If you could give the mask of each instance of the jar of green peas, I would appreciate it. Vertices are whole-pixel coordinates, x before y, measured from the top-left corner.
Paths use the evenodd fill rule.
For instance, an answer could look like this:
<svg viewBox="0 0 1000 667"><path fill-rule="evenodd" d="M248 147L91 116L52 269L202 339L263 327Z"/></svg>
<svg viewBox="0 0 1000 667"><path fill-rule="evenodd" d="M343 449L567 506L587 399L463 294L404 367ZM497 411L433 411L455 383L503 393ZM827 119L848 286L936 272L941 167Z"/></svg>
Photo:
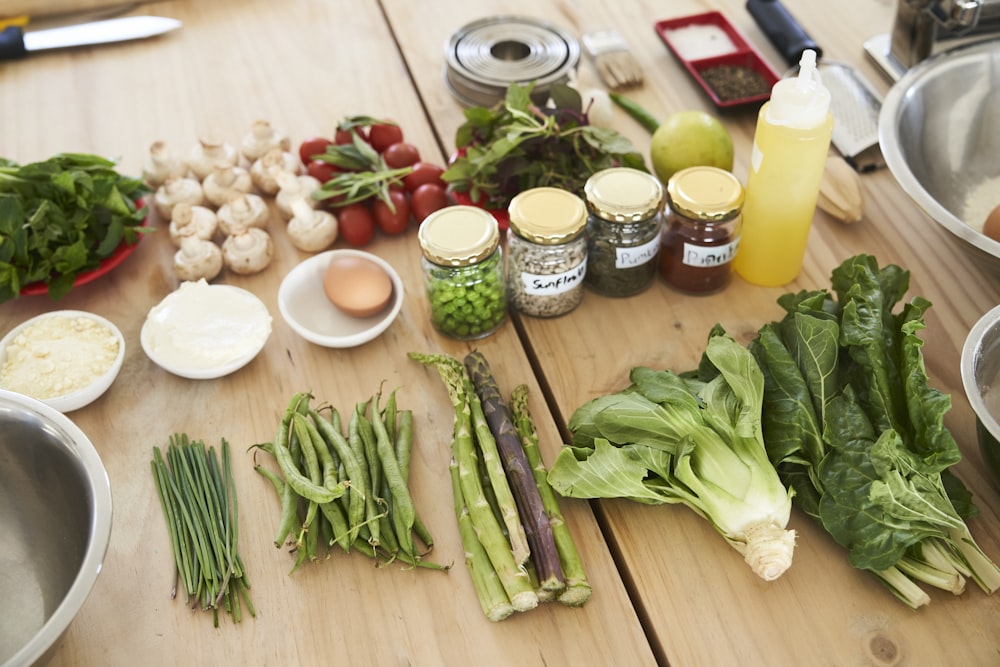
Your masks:
<svg viewBox="0 0 1000 667"><path fill-rule="evenodd" d="M444 208L427 217L420 225L418 238L423 256L421 260L432 323L441 334L460 340L474 340L490 335L500 327L508 314L503 260L498 223L490 213L477 207L459 205Z"/></svg>

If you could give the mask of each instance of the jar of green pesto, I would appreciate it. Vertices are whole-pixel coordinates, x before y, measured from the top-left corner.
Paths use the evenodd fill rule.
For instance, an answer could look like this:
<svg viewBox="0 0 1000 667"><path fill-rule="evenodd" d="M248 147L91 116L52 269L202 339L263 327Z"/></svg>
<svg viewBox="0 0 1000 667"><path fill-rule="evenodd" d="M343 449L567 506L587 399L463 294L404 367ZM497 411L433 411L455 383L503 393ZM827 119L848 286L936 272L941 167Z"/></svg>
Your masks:
<svg viewBox="0 0 1000 667"><path fill-rule="evenodd" d="M659 268L656 261L660 248L660 234L665 191L655 175L633 168L615 167L597 172L588 179L584 189L585 200L589 213L587 225L588 245L588 265L584 283L595 292L612 297L624 297L640 293L652 284Z"/></svg>
<svg viewBox="0 0 1000 667"><path fill-rule="evenodd" d="M462 340L471 340L488 336L500 327L507 315L507 301L504 276L504 269L498 224L491 214L477 206L448 206L426 218L420 225L418 238L422 253L422 265L432 324L443 335Z"/></svg>

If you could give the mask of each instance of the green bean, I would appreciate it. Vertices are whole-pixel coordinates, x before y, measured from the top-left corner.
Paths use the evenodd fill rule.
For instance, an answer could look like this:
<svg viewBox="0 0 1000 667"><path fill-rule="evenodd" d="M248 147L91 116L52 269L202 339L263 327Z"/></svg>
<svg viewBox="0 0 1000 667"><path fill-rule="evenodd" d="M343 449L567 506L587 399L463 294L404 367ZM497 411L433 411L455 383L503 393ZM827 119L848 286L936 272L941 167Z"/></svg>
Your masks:
<svg viewBox="0 0 1000 667"><path fill-rule="evenodd" d="M415 515L414 505L406 482L403 478L395 454L394 444L390 440L385 426L379 414L378 407L379 394L376 394L373 411L372 425L376 436L376 449L385 479L391 494L392 517L396 532L396 537L401 549L408 554L415 554L412 538L412 531Z"/></svg>
<svg viewBox="0 0 1000 667"><path fill-rule="evenodd" d="M344 493L343 487L338 487L336 491L328 489L319 484L302 474L294 460L288 446L277 440L274 444L274 454L285 480L295 491L298 495L318 503L331 502ZM291 415L287 416L291 421Z"/></svg>
<svg viewBox="0 0 1000 667"><path fill-rule="evenodd" d="M322 514L330 524L332 529L332 540L330 544L336 543L347 553L350 549L352 542L348 541L348 538L351 533L347 518L343 513L339 505L335 503L326 503L319 506Z"/></svg>
<svg viewBox="0 0 1000 667"><path fill-rule="evenodd" d="M315 410L310 410L310 416L320 437L329 444L332 450L337 452L344 467L350 484L348 491L347 521L350 531L348 538L348 547L356 539L360 525L365 520L367 488L365 472L365 466L358 462L354 452L345 438L332 422L325 419Z"/></svg>
<svg viewBox="0 0 1000 667"><path fill-rule="evenodd" d="M651 113L633 100L615 92L609 92L610 99L647 130L650 134L654 133L660 124L659 120Z"/></svg>
<svg viewBox="0 0 1000 667"><path fill-rule="evenodd" d="M366 461L366 450L360 432L360 419L356 408L349 422L348 431L348 442L352 451L359 460L365 493L365 523L369 530L369 540L371 544L378 545L381 537L381 527L379 521L380 514L375 497L375 489L372 484L368 465Z"/></svg>

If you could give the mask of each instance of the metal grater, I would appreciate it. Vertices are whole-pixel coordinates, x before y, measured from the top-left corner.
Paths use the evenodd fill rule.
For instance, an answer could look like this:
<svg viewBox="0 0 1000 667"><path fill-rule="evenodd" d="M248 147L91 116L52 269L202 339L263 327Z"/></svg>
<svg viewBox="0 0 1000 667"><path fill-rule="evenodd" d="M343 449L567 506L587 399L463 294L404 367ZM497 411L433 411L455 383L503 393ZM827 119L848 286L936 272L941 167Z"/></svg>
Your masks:
<svg viewBox="0 0 1000 667"><path fill-rule="evenodd" d="M829 90L831 98L830 109L834 119L832 143L845 159L859 172L871 171L885 165L878 142L878 119L882 101L878 94L853 68L840 63L824 60L819 63L818 67L823 85Z"/></svg>

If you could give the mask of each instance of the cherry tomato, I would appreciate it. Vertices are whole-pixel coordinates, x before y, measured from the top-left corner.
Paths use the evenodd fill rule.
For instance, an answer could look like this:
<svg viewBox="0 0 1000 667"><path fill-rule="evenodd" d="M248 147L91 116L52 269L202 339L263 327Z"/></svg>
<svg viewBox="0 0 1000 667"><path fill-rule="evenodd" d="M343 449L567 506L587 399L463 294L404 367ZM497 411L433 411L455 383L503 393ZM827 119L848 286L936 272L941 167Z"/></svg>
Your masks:
<svg viewBox="0 0 1000 667"><path fill-rule="evenodd" d="M410 216L410 203L405 192L398 190L389 190L389 198L394 203L395 211L390 210L388 204L380 199L376 199L372 206L376 224L383 233L393 235L403 233L408 227Z"/></svg>
<svg viewBox="0 0 1000 667"><path fill-rule="evenodd" d="M432 213L445 207L449 204L448 197L445 188L436 183L426 183L417 187L411 194L411 209L414 217L419 224Z"/></svg>
<svg viewBox="0 0 1000 667"><path fill-rule="evenodd" d="M371 145L377 152L381 154L390 146L403 141L403 134L402 130L398 125L387 123L377 123L370 126L368 134L368 140Z"/></svg>
<svg viewBox="0 0 1000 667"><path fill-rule="evenodd" d="M358 202L336 209L335 213L338 220L338 235L349 244L356 247L367 245L374 237L376 230L376 224L372 212L366 204Z"/></svg>
<svg viewBox="0 0 1000 667"><path fill-rule="evenodd" d="M335 144L341 145L353 143L353 136L355 133L367 141L367 136L363 127L353 127L349 129L342 129L338 128L335 133L333 140Z"/></svg>
<svg viewBox="0 0 1000 667"><path fill-rule="evenodd" d="M426 183L436 183L445 188L446 184L441 177L444 172L442 167L431 163L423 162L418 162L412 165L413 171L404 178L404 184L407 190L412 193L419 186Z"/></svg>
<svg viewBox="0 0 1000 667"><path fill-rule="evenodd" d="M318 180L322 183L329 181L336 173L340 171L339 167L321 160L311 160L307 162L307 173Z"/></svg>
<svg viewBox="0 0 1000 667"><path fill-rule="evenodd" d="M307 165L312 161L315 156L320 155L326 152L326 148L333 143L330 139L322 137L315 137L304 140L300 145L299 150L299 155L302 163Z"/></svg>
<svg viewBox="0 0 1000 667"><path fill-rule="evenodd" d="M384 160L387 166L394 169L411 166L420 160L419 150L411 144L404 142L396 142L385 149L382 154Z"/></svg>

